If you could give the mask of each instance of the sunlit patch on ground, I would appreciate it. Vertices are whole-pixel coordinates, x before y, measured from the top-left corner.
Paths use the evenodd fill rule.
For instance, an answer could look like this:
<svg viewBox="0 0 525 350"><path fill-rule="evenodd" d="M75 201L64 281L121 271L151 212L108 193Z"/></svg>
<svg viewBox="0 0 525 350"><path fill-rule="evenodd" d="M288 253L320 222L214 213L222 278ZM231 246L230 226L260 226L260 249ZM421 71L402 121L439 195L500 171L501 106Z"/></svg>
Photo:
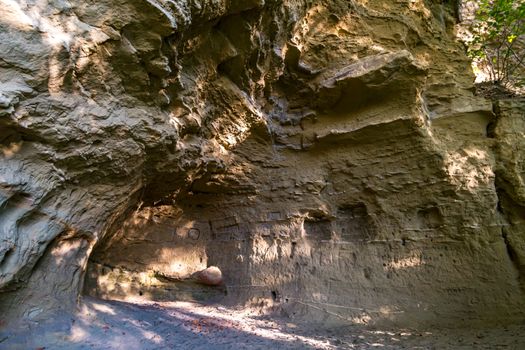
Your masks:
<svg viewBox="0 0 525 350"><path fill-rule="evenodd" d="M336 327L294 321L289 319L253 315L249 309L236 310L218 306L204 305L188 302L172 302L168 303L140 302L131 303L103 301L87 298L76 315L61 315L40 324L34 323L18 327L16 332L0 331L0 349L15 349L225 349L473 349L492 349L496 348L515 349L525 348L524 325L478 329L435 329L427 330L405 329L373 329L354 324Z"/></svg>

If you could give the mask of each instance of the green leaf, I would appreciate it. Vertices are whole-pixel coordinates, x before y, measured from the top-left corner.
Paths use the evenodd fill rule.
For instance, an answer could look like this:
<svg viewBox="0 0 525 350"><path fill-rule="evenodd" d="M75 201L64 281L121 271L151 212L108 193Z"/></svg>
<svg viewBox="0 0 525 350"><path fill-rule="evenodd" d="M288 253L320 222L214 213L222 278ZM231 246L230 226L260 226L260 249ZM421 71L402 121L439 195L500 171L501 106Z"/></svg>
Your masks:
<svg viewBox="0 0 525 350"><path fill-rule="evenodd" d="M519 72L514 68L517 66L525 66L521 57L525 57L525 45L513 45L521 38L525 39L525 0L474 0L478 6L473 23L469 26L473 36L471 40L467 43L468 47L467 53L469 57L475 61L481 66L490 66L494 69L493 76L500 77L518 82L523 74L523 70ZM513 73L518 76L509 76Z"/></svg>

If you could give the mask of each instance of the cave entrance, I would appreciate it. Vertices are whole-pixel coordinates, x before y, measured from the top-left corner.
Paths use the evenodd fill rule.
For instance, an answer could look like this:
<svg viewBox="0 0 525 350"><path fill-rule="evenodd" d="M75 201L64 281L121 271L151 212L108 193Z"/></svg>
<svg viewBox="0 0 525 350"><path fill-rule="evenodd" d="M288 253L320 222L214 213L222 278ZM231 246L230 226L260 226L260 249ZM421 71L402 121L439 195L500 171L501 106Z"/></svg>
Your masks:
<svg viewBox="0 0 525 350"><path fill-rule="evenodd" d="M89 261L84 289L86 294L105 299L128 300L221 302L227 294L220 266L225 266L224 262L230 259L216 259L229 251L221 246L211 228L210 222L199 220L184 214L181 210L170 206L148 207L135 211L111 237L96 248ZM229 223L225 222L215 228L219 230Z"/></svg>

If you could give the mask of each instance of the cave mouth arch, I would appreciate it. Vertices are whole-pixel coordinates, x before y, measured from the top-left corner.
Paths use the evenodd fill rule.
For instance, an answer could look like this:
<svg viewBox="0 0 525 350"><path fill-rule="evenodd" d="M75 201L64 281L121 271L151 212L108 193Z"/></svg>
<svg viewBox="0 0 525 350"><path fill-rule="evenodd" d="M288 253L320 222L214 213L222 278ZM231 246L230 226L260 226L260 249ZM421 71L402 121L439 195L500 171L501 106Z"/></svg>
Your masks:
<svg viewBox="0 0 525 350"><path fill-rule="evenodd" d="M221 302L228 293L221 275L219 281L207 281L207 269L219 265L210 256L214 246L215 237L208 221L195 220L178 207L162 205L139 207L130 214L108 239L96 246L89 260L84 285L84 294L104 299L111 299L129 301L140 300L163 301Z"/></svg>

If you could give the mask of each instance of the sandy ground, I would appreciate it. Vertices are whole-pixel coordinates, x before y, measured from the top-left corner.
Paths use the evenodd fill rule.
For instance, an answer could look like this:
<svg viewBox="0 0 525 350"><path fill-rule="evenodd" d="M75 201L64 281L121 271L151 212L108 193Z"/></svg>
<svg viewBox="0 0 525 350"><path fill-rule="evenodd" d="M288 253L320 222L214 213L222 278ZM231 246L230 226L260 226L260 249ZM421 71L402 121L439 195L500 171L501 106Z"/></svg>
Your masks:
<svg viewBox="0 0 525 350"><path fill-rule="evenodd" d="M332 328L293 323L289 320L250 315L249 311L238 311L217 306L205 306L187 302L167 303L127 303L86 298L76 316L59 315L45 322L20 325L14 330L0 329L0 349L32 349L36 350L51 349L143 349L525 349L525 324L487 329L446 329L427 331L418 331L407 329L372 329L355 325Z"/></svg>

